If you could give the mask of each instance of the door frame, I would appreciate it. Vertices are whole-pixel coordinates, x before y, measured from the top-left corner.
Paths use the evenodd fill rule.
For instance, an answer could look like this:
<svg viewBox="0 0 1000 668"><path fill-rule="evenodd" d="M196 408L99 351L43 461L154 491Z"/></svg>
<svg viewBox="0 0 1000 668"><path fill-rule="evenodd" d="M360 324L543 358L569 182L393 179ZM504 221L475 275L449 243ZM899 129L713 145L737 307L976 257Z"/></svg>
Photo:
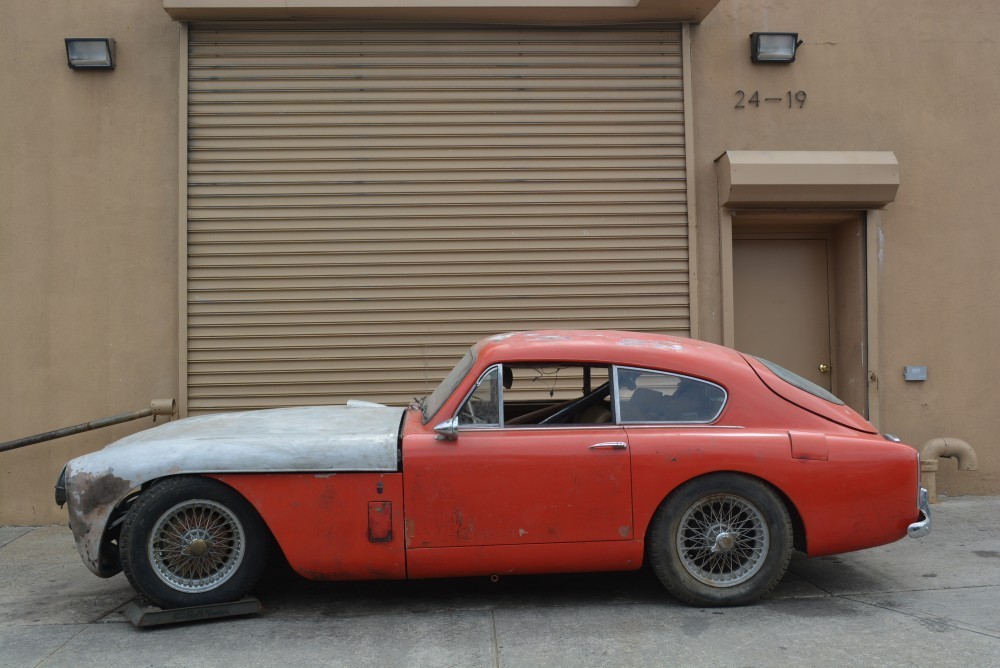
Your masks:
<svg viewBox="0 0 1000 668"><path fill-rule="evenodd" d="M889 151L803 150L727 150L715 159L718 192L721 268L722 323L724 343L731 346L734 341L732 239L733 211L775 209L831 215L837 212L851 212L862 217L865 252L863 263L865 276L865 341L867 356L867 374L866 378L869 421L878 428L880 419L878 390L879 356L878 298L879 258L882 252L881 210L894 201L900 184L900 167L895 155Z"/></svg>
<svg viewBox="0 0 1000 668"><path fill-rule="evenodd" d="M880 420L878 389L879 360L878 355L878 254L881 235L881 212L876 209L731 209L720 205L720 235L723 344L733 348L735 341L735 316L733 270L734 217L750 213L755 219L761 215L789 221L809 219L812 225L829 227L861 216L865 243L864 258L865 280L865 338L867 377L867 399L868 419L877 428ZM792 227L779 233L784 235L803 234L802 238L816 238L817 232L791 222ZM835 332L831 332L831 365L837 369ZM829 287L832 297L834 284L831 280ZM833 271L832 263L828 263L828 274ZM831 317L831 329L835 325ZM835 384L836 376L830 379Z"/></svg>

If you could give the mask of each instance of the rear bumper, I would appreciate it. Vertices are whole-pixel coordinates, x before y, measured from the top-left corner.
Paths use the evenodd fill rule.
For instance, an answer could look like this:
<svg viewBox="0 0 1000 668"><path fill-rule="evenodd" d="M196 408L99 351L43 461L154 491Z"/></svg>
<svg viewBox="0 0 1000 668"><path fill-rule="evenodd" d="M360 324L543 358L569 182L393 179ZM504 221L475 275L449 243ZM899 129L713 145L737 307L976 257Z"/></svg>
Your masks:
<svg viewBox="0 0 1000 668"><path fill-rule="evenodd" d="M921 487L918 496L918 509L920 510L921 516L919 520L909 525L907 529L907 535L913 538L919 538L929 534L931 527L931 515L929 507L928 494L927 490Z"/></svg>

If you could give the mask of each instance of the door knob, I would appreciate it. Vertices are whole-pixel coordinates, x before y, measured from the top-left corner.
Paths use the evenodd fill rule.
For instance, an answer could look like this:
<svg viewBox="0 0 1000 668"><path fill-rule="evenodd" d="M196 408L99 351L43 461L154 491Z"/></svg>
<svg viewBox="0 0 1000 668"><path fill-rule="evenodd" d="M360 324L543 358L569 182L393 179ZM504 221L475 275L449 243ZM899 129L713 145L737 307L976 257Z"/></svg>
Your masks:
<svg viewBox="0 0 1000 668"><path fill-rule="evenodd" d="M829 372L831 367L827 364L825 363L821 363L818 367L819 372L824 374Z"/></svg>

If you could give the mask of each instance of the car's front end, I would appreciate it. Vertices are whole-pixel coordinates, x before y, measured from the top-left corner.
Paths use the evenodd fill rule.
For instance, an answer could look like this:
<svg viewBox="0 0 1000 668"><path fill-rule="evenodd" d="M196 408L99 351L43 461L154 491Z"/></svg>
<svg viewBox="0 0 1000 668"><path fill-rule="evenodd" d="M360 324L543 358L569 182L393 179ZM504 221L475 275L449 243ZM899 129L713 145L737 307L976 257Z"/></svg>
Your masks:
<svg viewBox="0 0 1000 668"><path fill-rule="evenodd" d="M109 578L121 570L114 536L133 496L154 480L185 474L287 472L396 471L398 467L398 439L403 410L364 402L348 402L348 406L319 406L218 414L181 419L128 436L94 453L71 460L62 471L56 486L56 503L68 505L69 524L84 563L96 575Z"/></svg>

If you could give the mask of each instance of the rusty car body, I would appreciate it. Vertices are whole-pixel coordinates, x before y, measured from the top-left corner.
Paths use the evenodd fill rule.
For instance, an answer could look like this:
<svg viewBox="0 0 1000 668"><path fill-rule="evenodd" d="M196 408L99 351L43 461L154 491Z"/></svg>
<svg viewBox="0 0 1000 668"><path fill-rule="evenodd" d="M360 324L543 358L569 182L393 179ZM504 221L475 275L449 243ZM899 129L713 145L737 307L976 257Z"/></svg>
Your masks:
<svg viewBox="0 0 1000 668"><path fill-rule="evenodd" d="M784 574L793 548L813 557L861 549L927 533L931 522L914 449L881 436L866 420L823 390L773 364L714 344L660 335L602 331L540 331L496 335L476 343L432 394L404 409L353 401L346 405L280 409L191 417L141 432L67 463L57 485L57 502L68 502L70 526L85 565L102 578L122 571L144 596L165 608L232 601L249 592L262 573L269 549L276 546L299 575L316 580L391 579L638 569L647 561L673 596L695 605L749 604L769 592Z"/></svg>

